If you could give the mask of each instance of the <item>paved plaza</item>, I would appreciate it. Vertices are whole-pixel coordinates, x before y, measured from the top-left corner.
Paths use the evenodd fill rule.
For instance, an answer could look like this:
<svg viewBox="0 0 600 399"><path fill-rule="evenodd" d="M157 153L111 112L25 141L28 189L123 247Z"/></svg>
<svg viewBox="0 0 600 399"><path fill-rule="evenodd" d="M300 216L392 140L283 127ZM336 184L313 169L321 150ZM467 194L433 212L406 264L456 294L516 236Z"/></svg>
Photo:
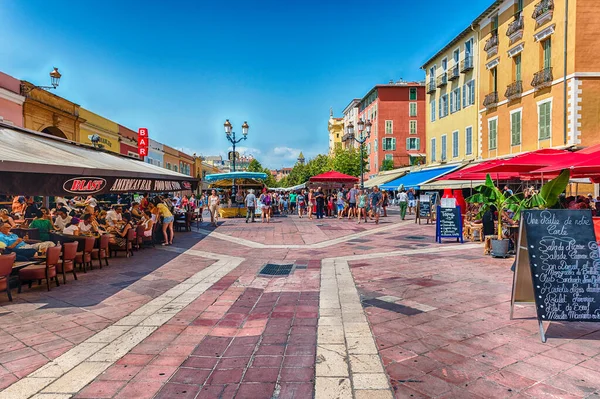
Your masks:
<svg viewBox="0 0 600 399"><path fill-rule="evenodd" d="M337 219L312 220L278 216L269 224L245 224L243 219L223 219L216 230L205 224L191 232L177 234L174 246L138 251L133 258L111 258L109 266L94 270L47 293L44 285L25 290L10 304L3 297L0 310L0 399L127 398L371 398L600 398L600 323L551 323L547 330L548 342L541 344L533 305L516 306L514 321L509 319L512 260L484 257L482 243L434 243L435 227L401 220L394 211L378 225ZM267 263L277 275L258 274Z"/></svg>

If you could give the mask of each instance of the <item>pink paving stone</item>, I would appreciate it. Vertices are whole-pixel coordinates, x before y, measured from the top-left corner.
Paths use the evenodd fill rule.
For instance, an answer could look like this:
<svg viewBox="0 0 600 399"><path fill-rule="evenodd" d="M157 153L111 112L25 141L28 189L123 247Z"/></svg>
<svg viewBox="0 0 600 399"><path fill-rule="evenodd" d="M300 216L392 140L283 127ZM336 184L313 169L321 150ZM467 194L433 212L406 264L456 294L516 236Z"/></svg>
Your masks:
<svg viewBox="0 0 600 399"><path fill-rule="evenodd" d="M205 369L213 369L219 360L219 357L208 357L190 356L183 362L182 367L187 367Z"/></svg>
<svg viewBox="0 0 600 399"><path fill-rule="evenodd" d="M242 369L231 369L227 370L215 370L208 379L207 384L211 385L232 384L236 384L240 382L242 377Z"/></svg>
<svg viewBox="0 0 600 399"><path fill-rule="evenodd" d="M313 394L313 383L289 383L283 382L279 384L281 388L279 395L279 399L292 399L311 398Z"/></svg>
<svg viewBox="0 0 600 399"><path fill-rule="evenodd" d="M115 364L102 373L98 378L98 380L103 380L126 381L130 380L144 367L140 366L123 365Z"/></svg>
<svg viewBox="0 0 600 399"><path fill-rule="evenodd" d="M94 381L77 394L75 398L99 398L111 398L127 383L124 381Z"/></svg>
<svg viewBox="0 0 600 399"><path fill-rule="evenodd" d="M186 355L181 355L173 356L169 355L165 356L161 353L161 354L154 358L150 363L152 365L178 366L179 366L186 360L188 356Z"/></svg>
<svg viewBox="0 0 600 399"><path fill-rule="evenodd" d="M564 399L579 399L582 397L579 395L571 394L565 391L543 383L539 383L524 391L524 394L528 395L533 398L546 399L553 399L557 398Z"/></svg>
<svg viewBox="0 0 600 399"><path fill-rule="evenodd" d="M279 368L249 368L246 372L243 378L243 382L269 382L276 381L279 373Z"/></svg>
<svg viewBox="0 0 600 399"><path fill-rule="evenodd" d="M134 378L135 381L164 381L168 380L171 376L178 368L174 366L168 366L146 365L142 369Z"/></svg>
<svg viewBox="0 0 600 399"><path fill-rule="evenodd" d="M131 353L126 355L116 362L120 365L132 365L137 366L135 365L143 366L147 365L154 357L154 355L138 354L133 354Z"/></svg>
<svg viewBox="0 0 600 399"><path fill-rule="evenodd" d="M197 369L191 368L179 368L175 374L170 378L169 382L184 384L188 384L203 385L206 380L210 374L210 370Z"/></svg>
<svg viewBox="0 0 600 399"><path fill-rule="evenodd" d="M162 386L162 382L142 381L134 381L126 384L123 388L115 397L117 399L148 399L153 398Z"/></svg>
<svg viewBox="0 0 600 399"><path fill-rule="evenodd" d="M280 367L283 361L283 356L256 356L255 358L254 356L251 366L254 367Z"/></svg>
<svg viewBox="0 0 600 399"><path fill-rule="evenodd" d="M541 354L544 355L543 356L569 363L575 365L580 363L588 359L588 356L580 353L579 354L571 351L564 350L560 348L554 348Z"/></svg>
<svg viewBox="0 0 600 399"><path fill-rule="evenodd" d="M165 384L155 397L155 399L170 399L174 398L183 399L193 399L197 396L200 391L201 387L198 385L187 384L183 384L168 382L170 383Z"/></svg>
<svg viewBox="0 0 600 399"><path fill-rule="evenodd" d="M240 357L222 358L218 363L216 368L220 370L231 369L237 369L239 368L244 369L250 361L250 355L245 357Z"/></svg>
<svg viewBox="0 0 600 399"><path fill-rule="evenodd" d="M501 370L497 372L489 375L488 374L487 379L488 379L512 389L516 391L523 390L535 384L537 381L519 375L506 370Z"/></svg>
<svg viewBox="0 0 600 399"><path fill-rule="evenodd" d="M16 382L18 379L17 377L11 374L7 374L0 376L0 389L3 389Z"/></svg>
<svg viewBox="0 0 600 399"><path fill-rule="evenodd" d="M275 389L275 383L242 383L239 387L236 397L236 399L246 399L269 398L272 396Z"/></svg>
<svg viewBox="0 0 600 399"><path fill-rule="evenodd" d="M416 380L410 380L402 383L412 389L417 391L423 394L433 396L438 396L443 394L451 390L452 386L451 384L436 377L426 374Z"/></svg>

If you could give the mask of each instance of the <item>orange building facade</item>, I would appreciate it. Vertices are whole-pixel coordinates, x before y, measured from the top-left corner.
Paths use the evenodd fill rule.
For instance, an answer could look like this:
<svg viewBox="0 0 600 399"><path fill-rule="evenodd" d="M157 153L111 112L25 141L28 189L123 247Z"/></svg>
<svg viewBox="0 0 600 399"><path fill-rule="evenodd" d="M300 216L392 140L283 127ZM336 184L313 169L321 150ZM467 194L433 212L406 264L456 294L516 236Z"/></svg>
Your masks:
<svg viewBox="0 0 600 399"><path fill-rule="evenodd" d="M600 15L600 0L571 0L567 13L564 1L540 0L505 0L495 2L482 16L479 26L479 92L478 141L480 157L485 159L553 147L586 146L600 143L600 60L596 55L600 42L600 26L595 19Z"/></svg>

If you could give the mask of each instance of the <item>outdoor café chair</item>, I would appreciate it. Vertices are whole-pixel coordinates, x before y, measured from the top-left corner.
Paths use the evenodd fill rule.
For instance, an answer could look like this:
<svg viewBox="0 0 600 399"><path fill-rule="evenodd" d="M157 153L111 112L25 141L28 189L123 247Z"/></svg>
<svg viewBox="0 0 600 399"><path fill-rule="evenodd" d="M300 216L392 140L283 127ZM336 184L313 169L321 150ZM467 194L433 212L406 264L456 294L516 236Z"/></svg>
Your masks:
<svg viewBox="0 0 600 399"><path fill-rule="evenodd" d="M102 260L105 260L107 266L108 266L109 248L110 236L107 234L103 234L100 238L98 248L94 248L91 253L92 259L98 259L100 268L102 268Z"/></svg>
<svg viewBox="0 0 600 399"><path fill-rule="evenodd" d="M110 250L114 255L116 258L117 252L125 251L126 255L126 257L133 256L133 254L132 250L135 240L135 231L132 227L127 231L125 247L120 247L116 245L112 244L110 246Z"/></svg>
<svg viewBox="0 0 600 399"><path fill-rule="evenodd" d="M86 273L86 266L89 265L91 271L93 269L92 260L92 252L94 248L95 241L95 237L86 237L84 244L84 250L80 252L77 252L75 261L83 268L84 273Z"/></svg>
<svg viewBox="0 0 600 399"><path fill-rule="evenodd" d="M10 253L12 254L4 255L0 256L0 290L5 290L7 294L9 301L12 302L12 297L10 287L10 277L12 270L16 257L16 253Z"/></svg>
<svg viewBox="0 0 600 399"><path fill-rule="evenodd" d="M75 261L77 254L78 242L70 242L62 244L62 250L63 254L62 261L58 262L56 267L58 273L62 273L63 277L63 283L66 284L66 272L72 272L75 280L77 280L77 277L75 269Z"/></svg>
<svg viewBox="0 0 600 399"><path fill-rule="evenodd" d="M32 282L36 280L40 281L45 279L47 284L47 290L50 291L50 279L54 278L56 283L57 287L60 285L58 279L56 271L56 266L60 259L60 253L62 248L59 246L48 248L46 254L46 263L42 264L27 266L19 271L19 277L18 292L21 293L21 288L22 282L28 282L29 288L31 288Z"/></svg>
<svg viewBox="0 0 600 399"><path fill-rule="evenodd" d="M153 223L151 233L151 235L149 236L142 235L142 243L145 247L145 245L149 245L153 247L155 247L155 241L154 239L157 226L157 224L155 223Z"/></svg>
<svg viewBox="0 0 600 399"><path fill-rule="evenodd" d="M136 228L135 245L135 249L137 250L141 249L143 243L143 239L145 230L145 227L142 225L138 225Z"/></svg>

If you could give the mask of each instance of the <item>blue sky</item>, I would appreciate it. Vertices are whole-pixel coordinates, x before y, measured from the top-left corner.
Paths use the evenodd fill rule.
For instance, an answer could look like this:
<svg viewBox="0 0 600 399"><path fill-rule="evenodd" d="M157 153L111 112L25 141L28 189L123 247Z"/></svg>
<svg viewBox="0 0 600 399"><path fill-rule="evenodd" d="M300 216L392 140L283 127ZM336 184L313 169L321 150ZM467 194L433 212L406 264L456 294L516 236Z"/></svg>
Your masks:
<svg viewBox="0 0 600 399"><path fill-rule="evenodd" d="M64 76L56 93L90 110L135 130L141 126L148 127L151 137L171 146L204 155L224 154L228 146L222 125L228 117L239 134L244 119L251 125L248 140L242 143L242 150L257 157L264 165L273 168L292 165L300 150L308 157L328 151L327 124L330 106L338 117L352 98L361 97L374 85L391 79L422 80L425 75L419 68L425 60L463 29L490 4L491 0L454 0L451 7L447 0L414 1L280 1L190 1L126 0L82 1L0 0L0 71L41 85L48 84L50 67L57 66Z"/></svg>

